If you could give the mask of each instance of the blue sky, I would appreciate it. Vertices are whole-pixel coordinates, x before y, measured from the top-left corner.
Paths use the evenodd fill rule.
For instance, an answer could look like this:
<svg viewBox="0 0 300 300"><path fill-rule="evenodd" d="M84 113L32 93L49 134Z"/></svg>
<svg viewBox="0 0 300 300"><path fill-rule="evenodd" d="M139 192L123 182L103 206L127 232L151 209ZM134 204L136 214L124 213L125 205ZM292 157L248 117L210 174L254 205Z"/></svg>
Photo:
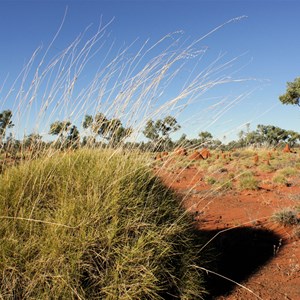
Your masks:
<svg viewBox="0 0 300 300"><path fill-rule="evenodd" d="M65 20L58 37L47 54L47 58L51 58L64 49L86 28L91 25L86 36L97 29L101 18L103 24L113 21L108 27L106 41L115 48L108 54L113 56L120 48L137 40L128 53L135 53L148 38L152 44L167 34L178 31L183 31L181 41L187 44L203 36L221 24L235 17L248 16L239 21L228 24L201 41L196 47L207 49L199 64L198 73L222 53L224 57L220 60L221 64L234 58L239 57L235 63L226 71L236 79L241 78L250 79L243 82L219 86L210 90L180 113L174 112L183 129L176 136L184 132L194 138L198 132L205 130L212 132L215 137L222 139L224 135L229 139L235 138L238 131L245 128L245 124L249 122L254 130L257 124L272 124L286 129L299 130L299 107L280 105L278 96L285 92L286 82L300 76L300 56L299 21L300 1L252 1L242 0L228 1L224 0L206 1L179 0L175 1L126 1L85 1L81 0L65 1L10 1L0 0L0 101L0 109L17 108L13 97L6 97L14 81L37 47L43 45L43 52L51 42L61 24L67 7ZM190 61L180 76L176 77L173 84L168 87L161 101L166 100L174 94L177 86L183 85L194 62ZM35 123L34 116L40 110L37 102L30 110L24 126L24 119L17 128L28 133L33 129ZM96 70L99 57L87 66L81 82L83 87L89 79L88 73ZM240 95L244 95L240 101L235 101ZM56 113L53 120L62 116ZM159 48L154 51L153 55L158 53Z"/></svg>

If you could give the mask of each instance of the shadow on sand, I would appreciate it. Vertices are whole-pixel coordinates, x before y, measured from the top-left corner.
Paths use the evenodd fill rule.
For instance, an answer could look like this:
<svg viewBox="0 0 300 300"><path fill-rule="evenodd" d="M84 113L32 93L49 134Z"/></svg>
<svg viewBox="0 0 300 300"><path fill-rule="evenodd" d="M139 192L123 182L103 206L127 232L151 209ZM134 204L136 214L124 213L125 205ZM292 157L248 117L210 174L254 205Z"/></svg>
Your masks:
<svg viewBox="0 0 300 300"><path fill-rule="evenodd" d="M228 231L217 233L220 231L201 231L209 238L218 234L216 237L210 244L217 256L213 271L214 271L239 283L241 283L257 271L270 260L278 250L281 243L280 237L270 230L247 227L241 227L228 230ZM206 279L210 295L206 300L213 299L218 296L225 296L237 285L229 281L211 273L209 273Z"/></svg>

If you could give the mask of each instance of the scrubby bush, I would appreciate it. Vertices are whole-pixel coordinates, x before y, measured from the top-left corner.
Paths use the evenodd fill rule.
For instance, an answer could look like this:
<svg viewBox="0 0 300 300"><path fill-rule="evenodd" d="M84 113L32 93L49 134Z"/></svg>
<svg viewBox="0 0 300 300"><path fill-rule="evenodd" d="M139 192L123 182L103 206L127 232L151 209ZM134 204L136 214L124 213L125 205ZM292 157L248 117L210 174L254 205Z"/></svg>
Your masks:
<svg viewBox="0 0 300 300"><path fill-rule="evenodd" d="M287 208L281 211L275 213L272 217L273 220L285 226L290 225L295 225L299 224L299 220L297 216L297 212L296 210Z"/></svg>
<svg viewBox="0 0 300 300"><path fill-rule="evenodd" d="M192 221L182 210L173 194L151 173L151 169L145 166L145 159L133 154L117 154L107 150L81 150L73 153L59 154L25 163L7 170L0 178L0 209L1 213L0 234L1 238L0 257L0 298L7 299L152 299L166 298L169 293L181 299L200 299L205 292L201 275L197 266L201 260L196 244L201 245L199 238L192 230Z"/></svg>
<svg viewBox="0 0 300 300"><path fill-rule="evenodd" d="M288 182L287 177L282 174L275 174L272 178L273 183L281 185L288 185Z"/></svg>
<svg viewBox="0 0 300 300"><path fill-rule="evenodd" d="M208 177L210 176L206 177L205 177L204 181L208 184L211 185L215 184L217 181L218 180L212 177Z"/></svg>
<svg viewBox="0 0 300 300"><path fill-rule="evenodd" d="M254 176L252 172L243 172L239 177L238 186L240 190L256 190L259 188L258 183L258 182Z"/></svg>

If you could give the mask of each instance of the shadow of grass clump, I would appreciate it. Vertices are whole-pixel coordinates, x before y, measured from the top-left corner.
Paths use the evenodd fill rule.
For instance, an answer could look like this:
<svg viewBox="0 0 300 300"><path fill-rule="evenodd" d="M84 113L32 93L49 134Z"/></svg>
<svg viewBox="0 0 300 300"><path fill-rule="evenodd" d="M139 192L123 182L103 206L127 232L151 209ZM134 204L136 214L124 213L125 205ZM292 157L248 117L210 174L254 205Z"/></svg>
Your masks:
<svg viewBox="0 0 300 300"><path fill-rule="evenodd" d="M217 236L211 243L217 254L216 260L214 263L214 271L223 276L240 283L244 281L256 272L271 259L277 252L282 241L278 235L271 231L266 229L257 229L249 227L239 227L223 232ZM237 284L211 273L207 275L207 282L210 295L207 299L213 299L218 296L226 296ZM207 236L215 236L219 231L206 231Z"/></svg>

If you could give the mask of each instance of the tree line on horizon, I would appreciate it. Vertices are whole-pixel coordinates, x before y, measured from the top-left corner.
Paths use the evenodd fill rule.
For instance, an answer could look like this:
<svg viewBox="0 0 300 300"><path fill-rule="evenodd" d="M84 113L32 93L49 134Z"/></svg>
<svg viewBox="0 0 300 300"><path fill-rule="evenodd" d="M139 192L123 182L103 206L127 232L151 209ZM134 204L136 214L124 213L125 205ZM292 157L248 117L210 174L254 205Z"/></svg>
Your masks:
<svg viewBox="0 0 300 300"><path fill-rule="evenodd" d="M130 137L133 132L132 127L125 127L119 118L114 118L110 119L102 113L98 113L94 115L85 115L82 125L87 134L81 137L77 126L66 120L53 122L50 126L49 133L50 134L58 137L54 142L46 142L42 140L42 136L36 133L29 134L21 141L15 139L10 133L7 137L7 130L13 127L12 117L13 115L11 110L3 110L0 114L0 150L27 148L32 148L38 145L42 147L47 147L54 146L62 149L84 147L110 147L114 148L121 144L125 147L132 148L132 147L150 151L172 151L176 147L180 146L185 147L198 147L221 148L222 150L252 146L259 147L275 147L287 143L293 147L297 146L300 141L300 133L291 130L287 130L271 125L266 125L258 124L255 131L250 131L250 124L247 124L247 131L241 130L238 134L238 139L230 142L225 145L218 139L214 139L212 134L207 131L200 131L197 139L188 139L186 134L183 134L177 141L173 141L169 135L178 131L181 127L173 116L166 116L165 118L156 120L148 120L142 133L148 140L148 142L124 142ZM280 96L279 100L284 104L300 105L300 76L292 82L287 83L286 93Z"/></svg>

